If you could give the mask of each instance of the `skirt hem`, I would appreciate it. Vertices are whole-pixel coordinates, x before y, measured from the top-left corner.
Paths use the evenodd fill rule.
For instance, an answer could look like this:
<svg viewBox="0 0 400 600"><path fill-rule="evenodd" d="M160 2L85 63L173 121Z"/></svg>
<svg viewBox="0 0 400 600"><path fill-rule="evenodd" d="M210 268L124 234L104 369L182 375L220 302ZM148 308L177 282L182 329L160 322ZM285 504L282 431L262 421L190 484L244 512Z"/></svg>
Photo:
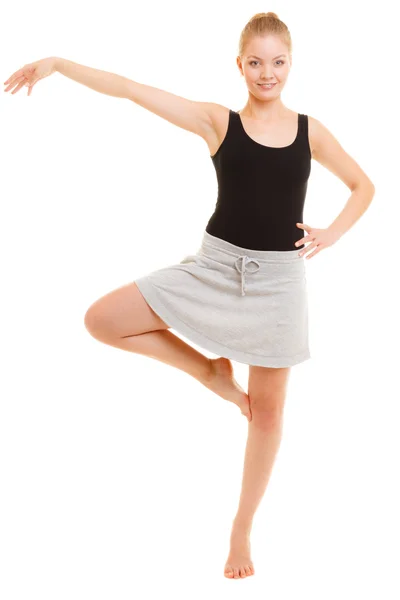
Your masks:
<svg viewBox="0 0 400 600"><path fill-rule="evenodd" d="M222 357L228 358L238 362L254 366L261 366L277 368L293 366L312 358L308 349L296 355L288 357L263 357L233 349L207 337L180 319L176 314L171 312L163 303L160 299L152 283L146 278L140 278L134 282L150 307L170 326L193 342L207 350Z"/></svg>

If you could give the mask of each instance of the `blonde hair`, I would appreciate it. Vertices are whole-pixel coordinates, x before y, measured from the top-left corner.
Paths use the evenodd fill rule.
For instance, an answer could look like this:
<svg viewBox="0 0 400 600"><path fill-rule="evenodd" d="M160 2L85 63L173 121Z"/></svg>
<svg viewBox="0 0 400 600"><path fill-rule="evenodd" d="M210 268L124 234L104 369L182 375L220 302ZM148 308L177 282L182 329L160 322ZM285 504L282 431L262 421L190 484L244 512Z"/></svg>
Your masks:
<svg viewBox="0 0 400 600"><path fill-rule="evenodd" d="M282 40L287 46L289 50L289 56L291 59L292 49L292 42L290 33L288 28L284 22L280 20L276 13L272 12L266 13L257 13L250 19L242 31L240 36L239 45L239 55L241 59L243 56L245 47L251 38L257 36L265 36L269 34L280 36Z"/></svg>

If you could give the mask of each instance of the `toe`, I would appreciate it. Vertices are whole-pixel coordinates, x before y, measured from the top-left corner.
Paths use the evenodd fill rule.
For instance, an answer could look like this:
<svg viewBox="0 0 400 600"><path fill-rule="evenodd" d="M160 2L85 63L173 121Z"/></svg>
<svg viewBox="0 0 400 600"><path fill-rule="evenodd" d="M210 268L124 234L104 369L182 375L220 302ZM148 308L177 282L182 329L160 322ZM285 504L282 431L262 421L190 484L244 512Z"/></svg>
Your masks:
<svg viewBox="0 0 400 600"><path fill-rule="evenodd" d="M234 578L240 578L239 571L239 569L238 568L234 568Z"/></svg>
<svg viewBox="0 0 400 600"><path fill-rule="evenodd" d="M247 574L244 567L240 567L240 575L243 579L244 578L248 575Z"/></svg>
<svg viewBox="0 0 400 600"><path fill-rule="evenodd" d="M233 570L230 565L227 565L225 568L224 573L226 577L231 578L233 577Z"/></svg>
<svg viewBox="0 0 400 600"><path fill-rule="evenodd" d="M247 566L245 566L246 573L248 576L253 574L252 573L250 566L245 565Z"/></svg>

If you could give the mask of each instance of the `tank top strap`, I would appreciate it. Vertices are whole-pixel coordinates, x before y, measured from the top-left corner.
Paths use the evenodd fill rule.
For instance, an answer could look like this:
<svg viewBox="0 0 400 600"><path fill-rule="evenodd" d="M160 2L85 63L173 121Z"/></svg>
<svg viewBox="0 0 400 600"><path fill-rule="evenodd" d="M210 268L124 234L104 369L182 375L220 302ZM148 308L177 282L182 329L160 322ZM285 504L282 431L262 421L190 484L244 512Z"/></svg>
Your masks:
<svg viewBox="0 0 400 600"><path fill-rule="evenodd" d="M241 121L238 112L233 110L234 109L229 109L228 126L226 131L224 140L223 140L219 148L228 143L233 143L237 144L239 139L243 135ZM219 149L214 155L214 157L219 153Z"/></svg>
<svg viewBox="0 0 400 600"><path fill-rule="evenodd" d="M238 111L234 111L233 109L229 109L229 128L233 130L236 133L241 132L241 124L240 117Z"/></svg>
<svg viewBox="0 0 400 600"><path fill-rule="evenodd" d="M300 118L299 125L299 136L302 146L311 157L311 152L309 138L308 115L300 113L299 120Z"/></svg>
<svg viewBox="0 0 400 600"><path fill-rule="evenodd" d="M299 118L299 131L302 135L302 137L306 137L308 140L308 115L300 113Z"/></svg>

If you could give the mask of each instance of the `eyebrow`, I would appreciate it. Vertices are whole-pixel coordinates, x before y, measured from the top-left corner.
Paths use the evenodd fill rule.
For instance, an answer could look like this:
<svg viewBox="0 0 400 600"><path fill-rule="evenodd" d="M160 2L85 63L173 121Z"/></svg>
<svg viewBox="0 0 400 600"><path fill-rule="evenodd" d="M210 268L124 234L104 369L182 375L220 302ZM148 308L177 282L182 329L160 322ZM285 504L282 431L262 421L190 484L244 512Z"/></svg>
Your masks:
<svg viewBox="0 0 400 600"><path fill-rule="evenodd" d="M248 58L252 57L256 58L260 60L262 60L261 58L254 55L249 55ZM282 56L286 56L286 54L281 54L277 56L272 59L274 60Z"/></svg>

